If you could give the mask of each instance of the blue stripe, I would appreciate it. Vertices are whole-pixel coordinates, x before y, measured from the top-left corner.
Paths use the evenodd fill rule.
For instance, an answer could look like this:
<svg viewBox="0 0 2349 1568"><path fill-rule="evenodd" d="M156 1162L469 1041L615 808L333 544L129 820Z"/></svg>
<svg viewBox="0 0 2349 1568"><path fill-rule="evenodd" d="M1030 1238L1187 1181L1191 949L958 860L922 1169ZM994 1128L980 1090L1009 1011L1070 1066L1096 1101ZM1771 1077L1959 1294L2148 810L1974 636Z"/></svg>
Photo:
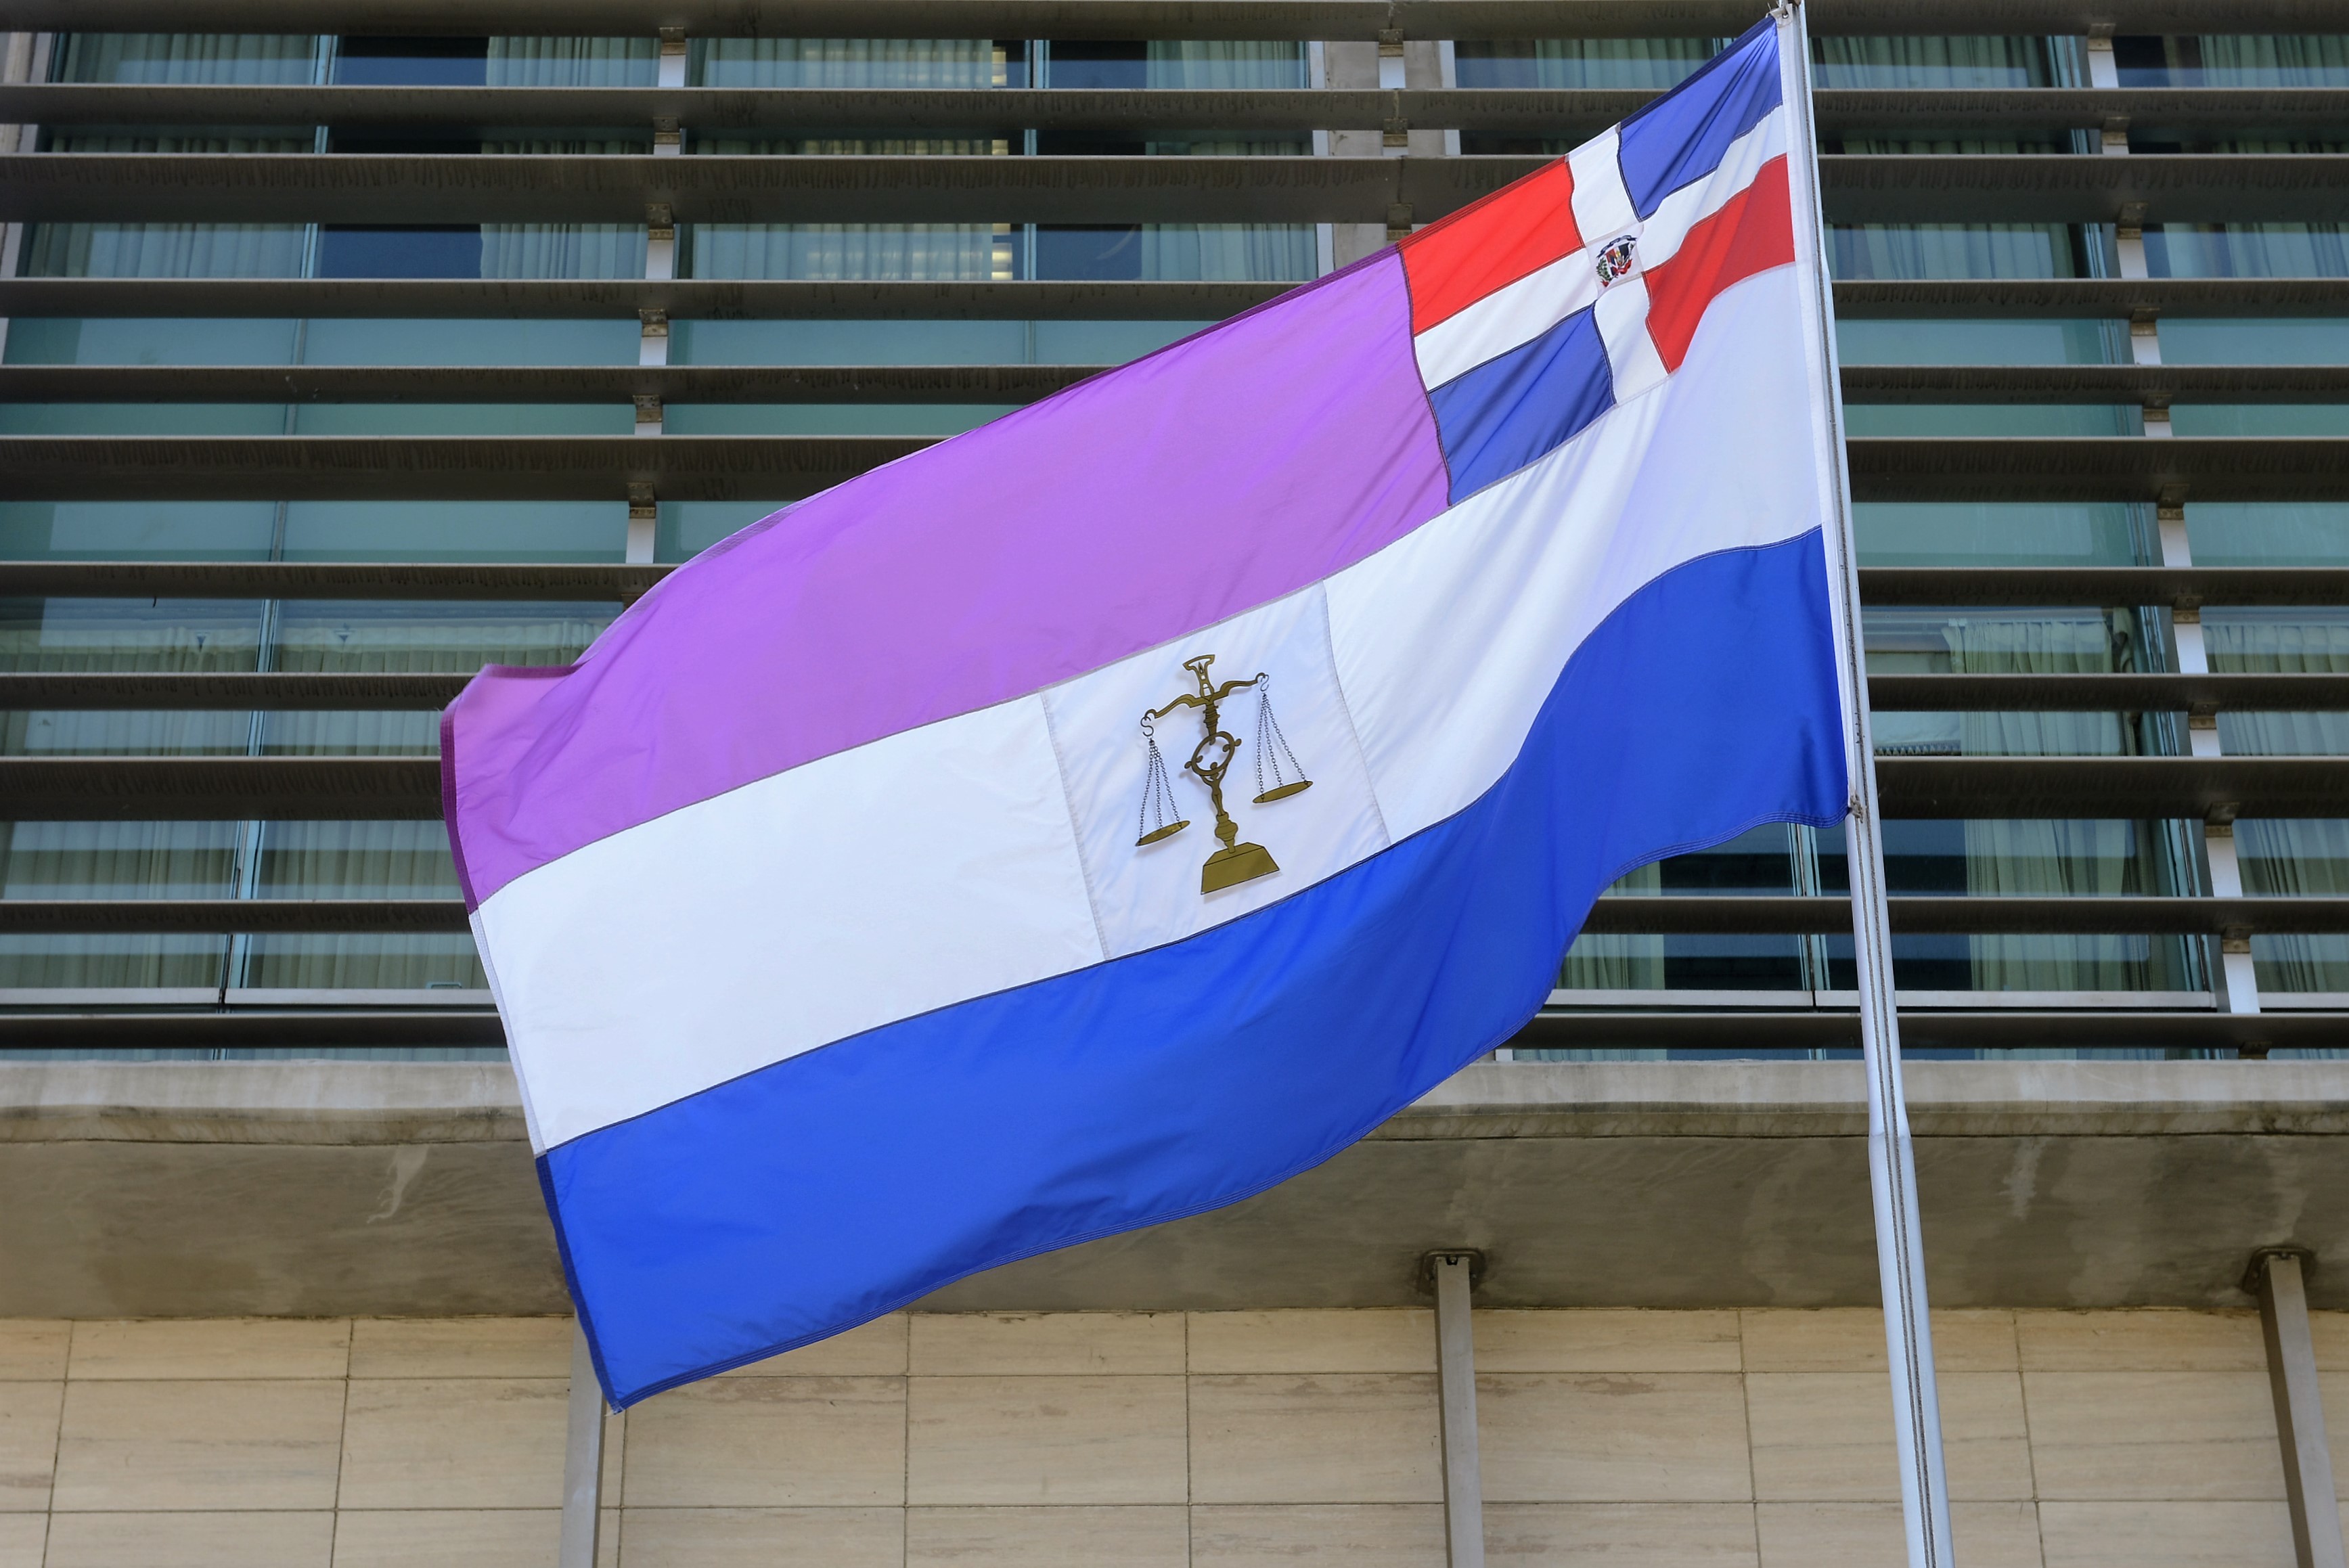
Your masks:
<svg viewBox="0 0 2349 1568"><path fill-rule="evenodd" d="M616 1404L834 1334L978 1269L1232 1202L1322 1161L1516 1031L1544 1002L1567 944L1599 889L1630 868L1775 820L1838 821L1847 797L1821 540L1816 531L1782 544L1704 557L1651 583L1610 616L1569 661L1507 774L1461 813L1296 896L1177 944L895 1024L764 1069L551 1150L541 1170L607 1393Z"/></svg>
<svg viewBox="0 0 2349 1568"><path fill-rule="evenodd" d="M1567 317L1544 334L1433 390L1429 396L1451 480L1450 499L1454 503L1555 449L1614 406L1611 366L1592 311L1587 308Z"/></svg>
<svg viewBox="0 0 2349 1568"><path fill-rule="evenodd" d="M1652 214L1670 193L1715 171L1728 146L1782 102L1775 24L1767 17L1664 98L1647 107L1619 127L1619 164L1636 211L1643 220Z"/></svg>

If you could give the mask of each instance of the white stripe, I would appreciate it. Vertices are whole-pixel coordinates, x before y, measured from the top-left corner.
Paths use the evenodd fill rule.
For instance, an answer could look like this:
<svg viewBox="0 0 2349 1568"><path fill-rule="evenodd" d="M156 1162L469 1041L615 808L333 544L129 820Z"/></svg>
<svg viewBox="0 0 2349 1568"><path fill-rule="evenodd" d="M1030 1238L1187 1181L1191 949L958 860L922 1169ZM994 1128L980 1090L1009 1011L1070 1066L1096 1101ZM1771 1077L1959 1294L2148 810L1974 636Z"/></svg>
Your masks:
<svg viewBox="0 0 2349 1568"><path fill-rule="evenodd" d="M1619 407L1662 383L1669 374L1647 328L1650 299L1645 277L1634 276L1612 285L1598 300L1593 317L1610 361L1614 403Z"/></svg>
<svg viewBox="0 0 2349 1568"><path fill-rule="evenodd" d="M1294 893L1466 806L1500 777L1574 647L1625 597L1671 566L1712 552L1788 537L1816 525L1790 269L1775 269L1727 291L1702 325L1685 366L1659 394L1611 412L1557 451L1322 583L1043 694L885 738L631 828L517 878L481 907L477 925L542 1150L857 1032L1178 939ZM1144 759L1137 717L1185 688L1183 658L1214 652L1218 679L1272 672L1276 716L1313 787L1270 805L1254 805L1256 711L1248 692L1230 699L1222 722L1245 743L1226 782L1240 836L1273 854L1278 872L1203 898L1199 867L1216 843L1203 788L1174 779L1189 829L1152 847L1135 847ZM1193 709L1158 723L1164 761L1178 770L1201 733Z"/></svg>
<svg viewBox="0 0 2349 1568"><path fill-rule="evenodd" d="M1783 108L1773 111L1726 149L1716 171L1671 194L1643 225L1633 213L1614 161L1612 131L1568 157L1574 166L1578 230L1587 243L1580 249L1492 294L1418 335L1414 344L1423 384L1433 389L1540 335L1599 296L1595 265L1597 247L1626 234L1636 237L1635 270L1649 271L1678 252L1693 224L1719 211L1751 182L1762 165L1785 150L1785 117ZM1600 229L1585 225L1582 212L1584 154L1607 143L1606 155L1590 159L1593 181L1609 183L1611 193L1593 198L1593 222L1602 213L1621 220Z"/></svg>
<svg viewBox="0 0 2349 1568"><path fill-rule="evenodd" d="M1618 129L1611 129L1567 154L1572 176L1571 202L1578 233L1588 249L1635 230L1640 221L1619 168L1619 141Z"/></svg>
<svg viewBox="0 0 2349 1568"><path fill-rule="evenodd" d="M477 912L484 950L494 954L501 1006L542 1150L833 1040L920 1012L1088 965L1102 958L1040 700L1031 696L895 736L787 771L632 828L533 870L498 891Z"/></svg>
<svg viewBox="0 0 2349 1568"><path fill-rule="evenodd" d="M1715 552L1782 541L1818 526L1824 514L1813 471L1796 273L1781 267L1727 289L1704 319L1682 369L1660 394L1611 412L1547 459L1487 489L1328 584L1338 666L1390 830L1398 841L1464 810L1502 776L1574 649L1630 593L1676 565Z"/></svg>

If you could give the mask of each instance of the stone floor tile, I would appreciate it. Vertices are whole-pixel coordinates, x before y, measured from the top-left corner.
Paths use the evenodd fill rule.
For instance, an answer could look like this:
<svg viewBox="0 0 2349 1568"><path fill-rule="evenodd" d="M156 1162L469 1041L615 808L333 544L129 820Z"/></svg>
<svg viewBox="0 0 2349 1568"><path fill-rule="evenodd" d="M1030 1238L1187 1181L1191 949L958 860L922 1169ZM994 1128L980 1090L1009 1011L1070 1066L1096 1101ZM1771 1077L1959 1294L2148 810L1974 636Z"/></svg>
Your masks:
<svg viewBox="0 0 2349 1568"><path fill-rule="evenodd" d="M2287 1504L2279 1501L2216 1501L2041 1502L2040 1510L2046 1568L2291 1568L2295 1560Z"/></svg>
<svg viewBox="0 0 2349 1568"><path fill-rule="evenodd" d="M1885 1373L1752 1374L1746 1386L1756 1497L1767 1501L1899 1501L1899 1490L1890 1383ZM2033 1496L2033 1470L2019 1375L2013 1372L1944 1372L1939 1377L1943 1439L1952 1497L1963 1500L2023 1500Z"/></svg>
<svg viewBox="0 0 2349 1568"><path fill-rule="evenodd" d="M1745 1309L1741 1312L1746 1370L1767 1372L1880 1371L1889 1366L1883 1317L1877 1308L1832 1308L1828 1309ZM1936 1310L1931 1317L1935 1360L1938 1370L1996 1371L2014 1369L2018 1365L2013 1314L2004 1309Z"/></svg>
<svg viewBox="0 0 2349 1568"><path fill-rule="evenodd" d="M0 1380L56 1380L66 1377L72 1326L69 1321L58 1319L0 1319Z"/></svg>
<svg viewBox="0 0 2349 1568"><path fill-rule="evenodd" d="M560 1536L561 1510L410 1510L372 1511L344 1509L337 1517L332 1568L546 1568L554 1562Z"/></svg>
<svg viewBox="0 0 2349 1568"><path fill-rule="evenodd" d="M1189 1568L1187 1509L1178 1506L914 1508L907 1511L905 1562L912 1568Z"/></svg>
<svg viewBox="0 0 2349 1568"><path fill-rule="evenodd" d="M1479 1447L1487 1502L1742 1501L1751 1497L1745 1405L1740 1377L1726 1374L1494 1374L1478 1378Z"/></svg>
<svg viewBox="0 0 2349 1568"><path fill-rule="evenodd" d="M44 1568L330 1568L335 1515L322 1511L126 1512L56 1515L51 1522Z"/></svg>
<svg viewBox="0 0 2349 1568"><path fill-rule="evenodd" d="M619 1568L776 1568L782 1564L820 1564L823 1568L903 1568L905 1515L895 1508L631 1508L622 1511Z"/></svg>
<svg viewBox="0 0 2349 1568"><path fill-rule="evenodd" d="M1757 1504L1756 1523L1761 1548L1761 1568L1888 1568L1908 1562L1901 1507L1898 1503L1796 1502ZM1952 1542L1957 1560L1967 1568L2043 1568L2034 1505L2027 1501L1951 1503Z"/></svg>
<svg viewBox="0 0 2349 1568"><path fill-rule="evenodd" d="M1317 1564L1359 1568L1444 1568L1447 1560L1443 1507L1433 1504L1195 1506L1191 1510L1191 1568L1291 1568Z"/></svg>
<svg viewBox="0 0 2349 1568"><path fill-rule="evenodd" d="M1185 1386L1182 1377L918 1377L908 1379L906 1501L925 1505L1180 1503L1186 1500Z"/></svg>
<svg viewBox="0 0 2349 1568"><path fill-rule="evenodd" d="M47 1543L48 1517L40 1513L0 1514L0 1568L42 1568Z"/></svg>
<svg viewBox="0 0 2349 1568"><path fill-rule="evenodd" d="M906 1370L908 1332L907 1315L900 1313L884 1316L799 1349L754 1362L719 1376L729 1378L793 1376L842 1377L868 1376L901 1377Z"/></svg>
<svg viewBox="0 0 2349 1568"><path fill-rule="evenodd" d="M64 1389L63 1382L0 1382L0 1511L41 1511L48 1508Z"/></svg>
<svg viewBox="0 0 2349 1568"><path fill-rule="evenodd" d="M2028 1372L2023 1377L2039 1498L2072 1501L2262 1501L2283 1498L2283 1480L2271 1396L2264 1371Z"/></svg>
<svg viewBox="0 0 2349 1568"><path fill-rule="evenodd" d="M2266 1371L2262 1334L2256 1311L2197 1311L2161 1309L2071 1311L2025 1309L2015 1315L2023 1367L2026 1371Z"/></svg>
<svg viewBox="0 0 2349 1568"><path fill-rule="evenodd" d="M565 1317L466 1317L439 1319L360 1318L353 1322L349 1375L355 1378L569 1377L574 1320Z"/></svg>
<svg viewBox="0 0 2349 1568"><path fill-rule="evenodd" d="M350 1323L348 1319L192 1318L82 1321L73 1326L68 1377L73 1379L325 1378L344 1377L349 1365Z"/></svg>
<svg viewBox="0 0 2349 1568"><path fill-rule="evenodd" d="M1581 1310L1479 1310L1473 1315L1476 1368L1480 1373L1738 1372L1742 1367L1738 1315L1733 1311Z"/></svg>
<svg viewBox="0 0 2349 1568"><path fill-rule="evenodd" d="M52 1506L61 1511L322 1509L334 1506L341 1443L345 1386L340 1380L189 1380L152 1382L90 1381L67 1385Z"/></svg>
<svg viewBox="0 0 2349 1568"><path fill-rule="evenodd" d="M343 1507L360 1509L538 1509L561 1506L569 1380L563 1378L352 1379L349 1394L340 1493Z"/></svg>
<svg viewBox="0 0 2349 1568"><path fill-rule="evenodd" d="M1194 1376L1190 1390L1191 1497L1198 1502L1434 1502L1442 1501L1439 1418L1434 1377L1416 1374L1328 1374L1296 1376Z"/></svg>
<svg viewBox="0 0 2349 1568"><path fill-rule="evenodd" d="M1484 1511L1486 1560L1493 1564L1522 1564L1528 1568L1754 1568L1757 1562L1753 1508L1746 1503L1489 1503Z"/></svg>
<svg viewBox="0 0 2349 1568"><path fill-rule="evenodd" d="M900 1505L905 1496L906 1410L904 1378L885 1377L715 1378L667 1392L631 1408L627 1414L624 1495L628 1508L713 1508L743 1510Z"/></svg>
<svg viewBox="0 0 2349 1568"><path fill-rule="evenodd" d="M1029 1313L914 1314L908 1317L908 1371L915 1376L979 1375L1091 1375L1181 1374L1185 1369L1185 1323L1181 1313L1071 1312Z"/></svg>
<svg viewBox="0 0 2349 1568"><path fill-rule="evenodd" d="M1189 1370L1195 1374L1433 1372L1435 1366L1433 1314L1422 1308L1372 1308L1369 1309L1295 1309L1267 1311L1195 1312L1189 1315Z"/></svg>

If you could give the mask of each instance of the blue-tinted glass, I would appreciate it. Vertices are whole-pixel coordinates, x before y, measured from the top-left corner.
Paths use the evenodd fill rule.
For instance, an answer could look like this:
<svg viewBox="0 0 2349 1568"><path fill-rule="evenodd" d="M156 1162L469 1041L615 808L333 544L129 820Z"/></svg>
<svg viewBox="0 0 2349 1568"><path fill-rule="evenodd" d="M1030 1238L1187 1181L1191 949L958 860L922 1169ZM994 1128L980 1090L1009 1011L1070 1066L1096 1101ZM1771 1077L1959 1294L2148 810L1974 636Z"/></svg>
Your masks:
<svg viewBox="0 0 2349 1568"><path fill-rule="evenodd" d="M1148 46L1142 42L1054 41L1046 46L1044 86L1055 88L1140 88L1148 86Z"/></svg>
<svg viewBox="0 0 2349 1568"><path fill-rule="evenodd" d="M2193 561L2203 565L2349 565L2349 502L2315 501L2304 502L2189 503L2185 511Z"/></svg>
<svg viewBox="0 0 2349 1568"><path fill-rule="evenodd" d="M2203 365L2349 365L2349 320L2292 318L2262 319L2229 318L2225 319L2163 318L2158 327L2164 363Z"/></svg>
<svg viewBox="0 0 2349 1568"><path fill-rule="evenodd" d="M285 558L305 561L483 561L616 562L622 558L626 531L626 501L293 501L285 508Z"/></svg>
<svg viewBox="0 0 2349 1568"><path fill-rule="evenodd" d="M1102 227L1040 225L1035 235L1036 278L1060 280L1127 280L1143 278L1141 226Z"/></svg>
<svg viewBox="0 0 2349 1568"><path fill-rule="evenodd" d="M357 226L326 225L320 229L316 275L323 277L395 278L476 277L481 276L482 237L479 226Z"/></svg>
<svg viewBox="0 0 2349 1568"><path fill-rule="evenodd" d="M2135 405L1990 403L1933 404L1877 404L1854 402L1845 407L1847 434L1857 437L2070 437L2137 436L2142 434L2142 410Z"/></svg>
<svg viewBox="0 0 2349 1568"><path fill-rule="evenodd" d="M14 364L153 365L240 365L291 363L297 325L289 320L29 317L10 322L5 339L5 361Z"/></svg>
<svg viewBox="0 0 2349 1568"><path fill-rule="evenodd" d="M296 407L295 434L308 436L355 436L376 435L450 436L628 435L635 429L632 407L626 404L391 404L311 403Z"/></svg>
<svg viewBox="0 0 2349 1568"><path fill-rule="evenodd" d="M1849 319L1836 323L1838 355L1845 365L2038 365L2126 363L2128 357L2126 329L2103 321L1961 320L1880 320ZM2169 322L2161 323L2165 357L2168 357Z"/></svg>
<svg viewBox="0 0 2349 1568"><path fill-rule="evenodd" d="M261 437L285 434L285 409L281 404L126 403L79 403L0 404L0 435L37 435Z"/></svg>
<svg viewBox="0 0 2349 1568"><path fill-rule="evenodd" d="M958 434L1015 410L1018 405L988 404L669 404L665 410L664 431L675 435L793 435L947 436Z"/></svg>
<svg viewBox="0 0 2349 1568"><path fill-rule="evenodd" d="M2268 437L2349 437L2349 405L2327 404L2211 405L2181 403L2172 406L2173 432L2179 437L2263 436Z"/></svg>
<svg viewBox="0 0 2349 1568"><path fill-rule="evenodd" d="M664 562L688 560L734 533L784 508L788 501L665 501L658 506L657 556Z"/></svg>
<svg viewBox="0 0 2349 1568"><path fill-rule="evenodd" d="M641 337L637 323L628 320L553 320L502 319L425 320L358 318L317 318L307 323L303 356L305 363L326 365L512 365L636 364Z"/></svg>
<svg viewBox="0 0 2349 1568"><path fill-rule="evenodd" d="M277 509L270 501L0 501L0 556L17 559L226 560L265 559L270 549Z"/></svg>
<svg viewBox="0 0 2349 1568"><path fill-rule="evenodd" d="M1860 502L1853 507L1857 558L1861 565L2127 565L2145 563L2150 557L2142 542L2145 533L2129 505L2119 503L2041 502Z"/></svg>

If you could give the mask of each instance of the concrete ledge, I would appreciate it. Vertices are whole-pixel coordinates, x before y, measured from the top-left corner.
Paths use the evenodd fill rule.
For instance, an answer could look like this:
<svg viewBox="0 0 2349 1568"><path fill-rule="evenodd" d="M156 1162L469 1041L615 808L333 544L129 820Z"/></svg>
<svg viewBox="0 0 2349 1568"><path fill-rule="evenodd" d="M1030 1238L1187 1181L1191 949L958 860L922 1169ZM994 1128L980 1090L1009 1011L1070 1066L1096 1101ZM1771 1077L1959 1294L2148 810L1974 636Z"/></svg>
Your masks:
<svg viewBox="0 0 2349 1568"><path fill-rule="evenodd" d="M1475 1066L1328 1163L1231 1208L1019 1263L965 1280L927 1298L931 1310L1402 1305L1415 1300L1414 1261L1433 1246L1477 1245L1492 1261L1479 1300L1498 1305L1867 1305L1876 1297L1859 1070L1855 1063L1626 1063ZM567 1306L512 1078L502 1064L139 1063L0 1062L0 1316L540 1313ZM2311 1297L2323 1307L2349 1303L2349 1062L1915 1062L1909 1069L1932 1295L1940 1305L2243 1305L2236 1283L2251 1247L2291 1241L2319 1253Z"/></svg>

